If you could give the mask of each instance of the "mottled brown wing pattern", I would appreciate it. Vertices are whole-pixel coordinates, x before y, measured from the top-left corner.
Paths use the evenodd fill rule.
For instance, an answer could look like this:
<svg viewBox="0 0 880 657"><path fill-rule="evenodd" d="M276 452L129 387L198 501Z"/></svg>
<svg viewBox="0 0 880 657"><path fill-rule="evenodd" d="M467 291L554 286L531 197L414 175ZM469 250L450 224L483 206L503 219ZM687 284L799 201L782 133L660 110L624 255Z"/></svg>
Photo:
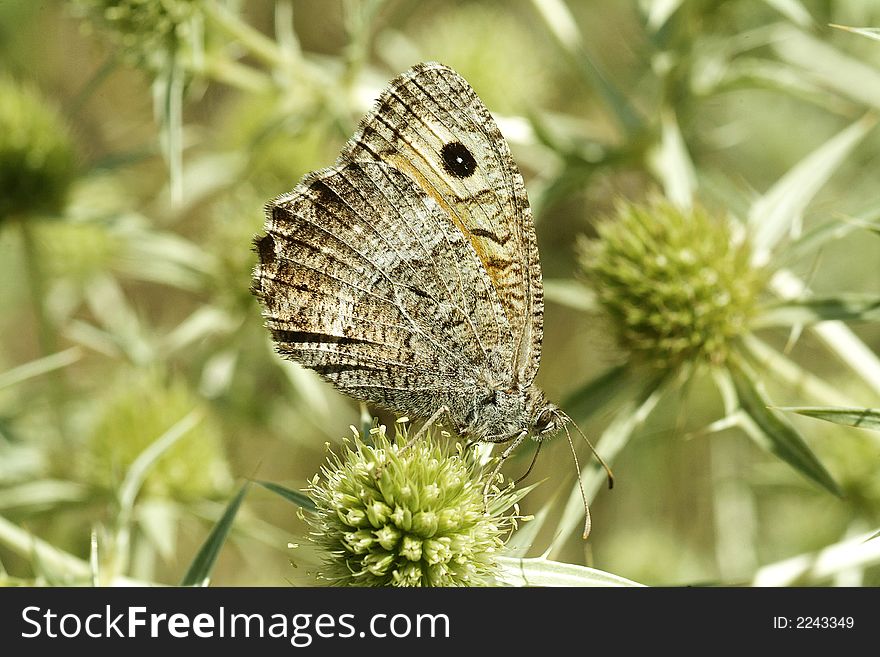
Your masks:
<svg viewBox="0 0 880 657"><path fill-rule="evenodd" d="M489 112L466 81L449 68L437 63L422 63L392 81L342 152L338 163L368 160L383 161L411 177L426 192L435 199L451 220L468 238L492 281L513 333L512 360L508 366L518 385L529 386L539 366L543 328L543 288L535 234L524 183L504 139Z"/></svg>
<svg viewBox="0 0 880 657"><path fill-rule="evenodd" d="M291 192L277 198L267 206L266 234L256 240L260 261L254 273L254 290L264 307L264 317L280 352L313 369L350 396L425 416L437 410L438 393L470 386L480 371L492 371L498 353L509 351L514 338L495 291L474 250L433 197L421 190L410 177L381 162L350 162L310 174Z"/></svg>

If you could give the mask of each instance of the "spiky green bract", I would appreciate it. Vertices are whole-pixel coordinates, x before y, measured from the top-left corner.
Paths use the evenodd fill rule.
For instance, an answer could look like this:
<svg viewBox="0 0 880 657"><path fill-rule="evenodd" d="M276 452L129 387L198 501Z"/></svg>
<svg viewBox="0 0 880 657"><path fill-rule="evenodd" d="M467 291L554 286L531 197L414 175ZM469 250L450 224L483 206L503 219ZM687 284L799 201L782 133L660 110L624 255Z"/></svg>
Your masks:
<svg viewBox="0 0 880 657"><path fill-rule="evenodd" d="M622 346L636 356L659 368L671 368L686 362L724 365L738 337L746 332L766 278L765 272L751 266L748 242L735 240L729 223L699 207L683 211L666 201L656 199L646 204L619 202L615 215L599 222L596 239L582 239L579 243L579 259L588 284L593 288L602 307L613 320Z"/></svg>
<svg viewBox="0 0 880 657"><path fill-rule="evenodd" d="M503 544L502 536L511 529L514 518L494 509L486 511L483 490L486 477L460 454L446 454L430 435L405 448L406 439L400 437L396 444L386 436L384 427L379 427L371 436L373 444L367 445L358 436L338 454L332 454L320 474L309 483L308 492L317 505L316 515L305 514L311 525L310 537L326 554L318 576L335 585L374 586L477 586L489 584L496 569L495 556Z"/></svg>

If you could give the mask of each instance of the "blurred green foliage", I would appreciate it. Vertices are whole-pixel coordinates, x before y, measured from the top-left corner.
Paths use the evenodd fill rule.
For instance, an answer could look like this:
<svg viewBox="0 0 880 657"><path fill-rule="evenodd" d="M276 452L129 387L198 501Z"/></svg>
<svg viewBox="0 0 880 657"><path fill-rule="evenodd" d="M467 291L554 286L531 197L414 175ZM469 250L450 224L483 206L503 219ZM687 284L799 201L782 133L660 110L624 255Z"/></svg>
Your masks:
<svg viewBox="0 0 880 657"><path fill-rule="evenodd" d="M558 439L545 447L528 482L544 481L519 503L536 520L522 524L508 544L509 554L587 565L647 584L880 584L880 566L861 539L880 526L880 431L847 427L784 411L780 407L877 408L880 397L880 331L876 309L880 288L880 132L874 126L880 106L880 42L830 25L880 27L880 4L869 0L486 1L346 0L74 0L50 3L0 2L0 183L5 204L0 217L0 580L12 583L178 582L234 492L234 480L254 477L302 490L322 465L326 441L337 445L360 410L310 373L275 356L250 291L251 239L262 226L262 205L312 170L329 165L385 82L420 60L438 60L457 68L496 115L526 180L535 216L547 291L543 361L538 383L569 412L614 467L616 486L606 491L595 463L581 474L592 503L593 533L586 544L578 536L583 514L568 446ZM748 237L753 265L773 274L737 351L742 359L732 371L678 366L647 375L637 369L580 271L576 241L601 237L594 226L621 202L640 204L659 195L684 212L695 204L730 225L733 240ZM217 585L281 585L299 579L288 562L316 563L309 547L286 548L309 530L290 503L254 486L238 513L211 577ZM818 573L774 568L788 558L832 548L834 556ZM512 477L527 469L533 445L505 464ZM101 547L97 574L89 567L91 535Z"/></svg>

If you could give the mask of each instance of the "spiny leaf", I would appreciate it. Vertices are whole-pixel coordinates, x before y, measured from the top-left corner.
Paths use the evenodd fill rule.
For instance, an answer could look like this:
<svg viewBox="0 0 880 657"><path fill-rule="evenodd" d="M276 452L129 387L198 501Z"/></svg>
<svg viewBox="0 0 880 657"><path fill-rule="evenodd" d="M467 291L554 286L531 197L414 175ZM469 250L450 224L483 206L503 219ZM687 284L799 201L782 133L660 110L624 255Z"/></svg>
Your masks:
<svg viewBox="0 0 880 657"><path fill-rule="evenodd" d="M800 433L785 419L769 409L770 404L751 375L734 364L729 370L741 408L754 423L756 430L747 432L760 446L778 457L806 476L838 496L842 495L840 488L807 445Z"/></svg>
<svg viewBox="0 0 880 657"><path fill-rule="evenodd" d="M880 431L880 409L849 407L815 407L803 406L801 407L780 407L776 410L798 413L802 415L852 427L876 430Z"/></svg>
<svg viewBox="0 0 880 657"><path fill-rule="evenodd" d="M249 488L250 482L246 482L241 488L234 498L228 504L222 516L212 530L191 564L180 585L185 586L205 586L209 581L213 568L228 534L231 529L238 511Z"/></svg>

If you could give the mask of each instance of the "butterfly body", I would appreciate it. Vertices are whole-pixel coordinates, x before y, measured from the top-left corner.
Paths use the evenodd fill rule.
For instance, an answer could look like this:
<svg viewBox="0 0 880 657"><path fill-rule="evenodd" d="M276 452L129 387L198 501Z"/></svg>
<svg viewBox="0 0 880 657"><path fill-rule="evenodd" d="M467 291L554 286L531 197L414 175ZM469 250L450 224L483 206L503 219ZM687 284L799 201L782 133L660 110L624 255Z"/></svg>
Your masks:
<svg viewBox="0 0 880 657"><path fill-rule="evenodd" d="M391 82L332 167L308 174L294 189L267 204L265 234L255 241L260 260L254 272L253 288L264 308L264 318L280 353L314 370L346 394L411 416L429 418L441 408L458 433L479 441L500 442L553 433L562 416L533 383L540 359L543 315L543 290L534 229L522 178L494 120L469 85L457 73L439 63L419 64Z"/></svg>

